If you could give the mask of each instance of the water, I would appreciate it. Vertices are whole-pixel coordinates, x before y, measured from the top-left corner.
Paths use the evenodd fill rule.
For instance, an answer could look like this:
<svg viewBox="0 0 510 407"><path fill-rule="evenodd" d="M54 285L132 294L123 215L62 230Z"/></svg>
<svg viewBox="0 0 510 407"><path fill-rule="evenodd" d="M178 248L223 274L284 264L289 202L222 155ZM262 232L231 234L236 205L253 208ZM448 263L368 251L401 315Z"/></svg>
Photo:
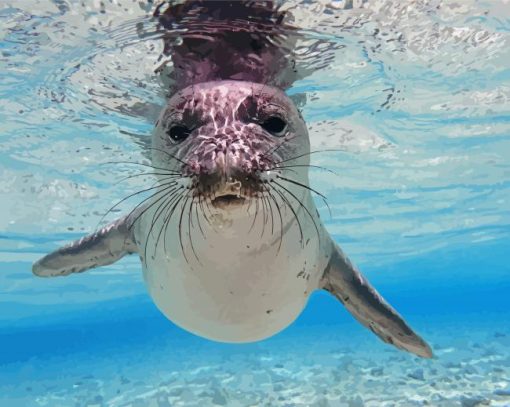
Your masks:
<svg viewBox="0 0 510 407"><path fill-rule="evenodd" d="M459 2L423 1L408 3L352 1L285 2L299 30L297 67L307 74L287 91L298 101L309 127L313 149L343 149L313 156L313 164L326 166L340 175L312 170L311 185L328 196L332 217L320 201L316 201L328 230L379 290L433 346L435 359L421 360L388 347L354 321L337 301L321 291L314 294L300 318L288 330L260 343L236 346L209 342L178 329L158 313L145 291L137 257L127 257L114 265L65 278L39 279L31 275L31 263L43 254L94 229L110 206L148 181L137 178L118 183L130 169L107 161L144 161L154 118L165 100L165 91L155 70L161 63L162 43L148 18L153 6L142 1L82 2L38 0L19 2L0 0L1 137L0 262L0 406L191 406L195 405L270 406L510 406L510 267L507 260L509 232L510 92L510 8L507 2ZM119 208L109 220L133 207L132 200Z"/></svg>

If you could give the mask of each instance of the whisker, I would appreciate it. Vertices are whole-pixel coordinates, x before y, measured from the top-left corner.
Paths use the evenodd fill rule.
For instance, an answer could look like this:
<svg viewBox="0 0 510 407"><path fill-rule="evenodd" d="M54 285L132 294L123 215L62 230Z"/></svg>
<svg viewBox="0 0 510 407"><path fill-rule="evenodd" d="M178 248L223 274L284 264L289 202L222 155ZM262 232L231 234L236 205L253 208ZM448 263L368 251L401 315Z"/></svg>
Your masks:
<svg viewBox="0 0 510 407"><path fill-rule="evenodd" d="M177 182L175 181L170 181L172 182L159 184L131 194L124 198L118 202L107 211L101 218L98 223L98 227L101 223L110 212L124 202L130 198L143 193L146 192L162 187L171 186L177 184Z"/></svg>
<svg viewBox="0 0 510 407"><path fill-rule="evenodd" d="M260 197L257 196L256 200L257 199L261 201L262 211L263 227L262 225L261 238L263 237L265 231L265 227L267 223L268 217L268 215L266 213L266 204L264 200ZM267 217L265 216L267 215Z"/></svg>
<svg viewBox="0 0 510 407"><path fill-rule="evenodd" d="M288 182L293 183L293 184L304 188L313 192L318 195L322 198L322 200L328 209L330 217L332 218L332 214L331 209L327 200L326 196L325 196L319 192L312 188L306 185L279 175L277 175L277 178L281 179Z"/></svg>
<svg viewBox="0 0 510 407"><path fill-rule="evenodd" d="M178 229L178 233L180 246L184 257L187 263L189 264L189 261L185 253L184 247L182 239L182 221L185 209L186 206L189 199L189 196L187 195L182 208L179 220Z"/></svg>
<svg viewBox="0 0 510 407"><path fill-rule="evenodd" d="M209 187L207 192L207 196L203 197L205 198L205 205L208 211L211 218L214 218L214 215L209 204L209 201L212 201L212 197L215 196L210 192L212 191L212 187ZM215 232L217 232L216 227L209 219L209 218L206 217L206 219Z"/></svg>
<svg viewBox="0 0 510 407"><path fill-rule="evenodd" d="M313 223L316 231L319 243L319 248L321 243L320 240L320 236L319 229L312 215L306 206L301 201L297 196L284 186L280 184L276 181L274 181L274 185L275 184L281 188L282 188L297 201L300 206L304 209L309 216Z"/></svg>
<svg viewBox="0 0 510 407"><path fill-rule="evenodd" d="M127 161L112 161L114 162L109 162L101 163L101 165L104 164L124 164L137 165L146 167L162 171L169 173L179 175L177 174L181 174L181 172L172 170L167 170L169 169L159 167L155 167L149 164L135 162Z"/></svg>
<svg viewBox="0 0 510 407"><path fill-rule="evenodd" d="M182 197L184 192L182 187L178 188L176 192L168 201L167 204L164 209L165 213L161 227L156 239L154 250L154 252L156 252L163 230L166 230L166 226L168 223L168 219L169 221L168 215L172 206L175 202L179 200L180 197ZM181 193L179 194L177 191L179 191L180 189ZM166 245L165 248L164 246L166 253Z"/></svg>
<svg viewBox="0 0 510 407"><path fill-rule="evenodd" d="M263 200L264 198L267 202L268 207L270 212L271 218L271 235L275 234L274 233L274 221L273 208L270 200L268 196L263 195ZM264 185L263 183L262 185Z"/></svg>
<svg viewBox="0 0 510 407"><path fill-rule="evenodd" d="M153 218L151 222L151 226L148 234L147 235L145 244L144 249L144 258L147 262L147 250L149 238L153 228L156 223L154 218L156 214L160 209L161 207L165 205L166 201L163 201L153 214ZM138 219L154 206L163 199L167 199L168 197L167 195L163 195L153 202L151 203L138 214L137 218L133 221L129 227L130 230L136 223ZM176 187L170 191L171 193L177 190ZM172 188L169 186L165 192Z"/></svg>
<svg viewBox="0 0 510 407"><path fill-rule="evenodd" d="M280 220L280 240L277 252L277 254L279 254L281 247L283 239L283 218L282 216L280 207L276 199L271 192L271 185L267 185L266 187L270 197L273 201L274 202L278 212Z"/></svg>
<svg viewBox="0 0 510 407"><path fill-rule="evenodd" d="M270 190L266 187L265 183L262 183L261 185L264 190L263 192L263 198L266 202L268 206L271 217L271 235L275 234L274 233L274 219L273 208L271 202L268 195L270 195ZM265 193L264 195L264 191L267 192L267 196Z"/></svg>
<svg viewBox="0 0 510 407"><path fill-rule="evenodd" d="M248 232L249 233L251 232L255 224L258 213L259 206L258 201L258 199L256 199L255 202L256 205L255 214L253 218L253 221L250 228Z"/></svg>
<svg viewBox="0 0 510 407"><path fill-rule="evenodd" d="M307 167L320 169L331 173L337 176L339 176L339 174L332 170L325 167L315 165L310 165L304 164L300 165L296 165L278 166L271 168L271 170L280 169L285 169L299 167Z"/></svg>
<svg viewBox="0 0 510 407"><path fill-rule="evenodd" d="M250 198L249 203L246 209L246 213L249 214L249 212L253 203L253 199L251 199Z"/></svg>
<svg viewBox="0 0 510 407"><path fill-rule="evenodd" d="M151 225L147 234L144 250L144 258L147 259L147 250L149 239L155 225L163 212L165 207L168 202L168 197L167 195L163 195L163 196L157 199L154 203L154 205L158 202L162 200L164 200L163 201L156 209L153 214L151 222ZM155 244L155 246L153 254L153 259L156 254L157 244Z"/></svg>
<svg viewBox="0 0 510 407"><path fill-rule="evenodd" d="M269 149L265 152L259 155L266 156L269 154L273 154L274 153L282 146L287 142L288 142L294 139L300 135L296 134L292 137L288 138L284 138L284 140L275 147L273 147Z"/></svg>
<svg viewBox="0 0 510 407"><path fill-rule="evenodd" d="M188 234L190 245L190 246L195 257L196 258L200 265L202 265L202 264L199 259L194 247L193 242L191 235L192 215L192 211L194 203L195 198L196 197L192 196L188 213Z"/></svg>
<svg viewBox="0 0 510 407"><path fill-rule="evenodd" d="M287 199L281 191L277 189L273 186L273 190L277 193L279 194L279 195L292 212L297 222L300 234L300 238L301 246L304 247L304 238L301 224L297 215L297 214L289 200ZM274 183L274 182L275 181L271 182Z"/></svg>
<svg viewBox="0 0 510 407"><path fill-rule="evenodd" d="M214 216L211 209L209 205L209 202L206 198L205 203L206 207L209 212L209 214L212 218ZM216 231L214 224L211 223L207 217L206 220L207 219L209 224L214 228L212 229ZM210 196L207 197L210 199Z"/></svg>
<svg viewBox="0 0 510 407"><path fill-rule="evenodd" d="M128 176L127 176L119 180L115 185L117 185L129 179L137 177L142 176L160 175L165 176L164 180L169 180L173 178L178 178L183 176L180 174L175 174L155 173L138 173L140 174L136 174Z"/></svg>
<svg viewBox="0 0 510 407"><path fill-rule="evenodd" d="M194 201L195 197L192 192L191 195L191 200L190 207L190 211L189 215L191 215L192 206ZM193 226L194 228L193 220L191 216L187 217L189 218L188 221L190 222L190 226Z"/></svg>
<svg viewBox="0 0 510 407"><path fill-rule="evenodd" d="M274 170L284 169L285 171L294 173L295 174L298 176L299 176L296 170L289 168L288 169L284 167L274 167L269 170L269 171Z"/></svg>
<svg viewBox="0 0 510 407"><path fill-rule="evenodd" d="M326 149L324 150L317 150L306 153L280 161L276 163L277 165L282 163L297 159L303 157L308 156L314 154L326 152L345 152L345 150L337 149Z"/></svg>
<svg viewBox="0 0 510 407"><path fill-rule="evenodd" d="M159 149L157 148L152 147L147 149L152 150L153 150L161 152L181 163L186 166L189 166L187 165L189 164L184 161L173 155L162 149Z"/></svg>
<svg viewBox="0 0 510 407"><path fill-rule="evenodd" d="M308 186L297 181L278 175L276 177L280 179L284 180L293 184L304 188L315 193L325 199L327 199L323 194Z"/></svg>
<svg viewBox="0 0 510 407"><path fill-rule="evenodd" d="M169 191L171 192L172 186L170 186L156 192L139 203L130 211L128 217L136 213L137 210L159 194L161 193L165 193ZM134 220L130 221L130 226L129 224L128 230L131 230L132 228L144 213L153 206L151 202L147 207L143 208L142 208L141 212L137 214L136 218Z"/></svg>
<svg viewBox="0 0 510 407"><path fill-rule="evenodd" d="M202 195L200 192L199 197L199 204L203 215L205 219L208 224L211 224L208 218L204 208L202 199ZM205 235L202 233L204 236L205 239Z"/></svg>
<svg viewBox="0 0 510 407"><path fill-rule="evenodd" d="M164 240L164 250L167 254L168 253L167 248L167 243L166 245L167 239L167 232L170 221L175 211L179 204L184 198L186 193L184 189L180 195L178 200L175 202L170 210L168 215L166 219L165 220L165 224L163 240Z"/></svg>

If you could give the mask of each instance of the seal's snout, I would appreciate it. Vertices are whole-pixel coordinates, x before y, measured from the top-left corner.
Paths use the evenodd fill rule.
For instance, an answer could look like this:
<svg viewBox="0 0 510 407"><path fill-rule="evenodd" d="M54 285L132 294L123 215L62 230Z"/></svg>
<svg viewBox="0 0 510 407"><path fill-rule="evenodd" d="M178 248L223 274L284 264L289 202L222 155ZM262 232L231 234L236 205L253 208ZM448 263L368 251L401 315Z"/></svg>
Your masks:
<svg viewBox="0 0 510 407"><path fill-rule="evenodd" d="M228 177L224 171L219 172L200 174L196 186L197 192L209 199L213 206L219 208L230 208L236 206L243 205L252 198L258 196L262 191L260 179L253 174L244 173L243 171L235 170L230 172Z"/></svg>
<svg viewBox="0 0 510 407"><path fill-rule="evenodd" d="M259 175L265 170L269 169L269 164L263 154L260 154L260 148L255 148L252 144L254 138L247 134L241 134L229 131L220 134L216 133L212 136L204 137L201 142L190 154L187 166L196 180L195 185L196 193L205 197L211 202L214 207L223 208L230 208L244 204L252 198L259 197L263 191L262 181Z"/></svg>

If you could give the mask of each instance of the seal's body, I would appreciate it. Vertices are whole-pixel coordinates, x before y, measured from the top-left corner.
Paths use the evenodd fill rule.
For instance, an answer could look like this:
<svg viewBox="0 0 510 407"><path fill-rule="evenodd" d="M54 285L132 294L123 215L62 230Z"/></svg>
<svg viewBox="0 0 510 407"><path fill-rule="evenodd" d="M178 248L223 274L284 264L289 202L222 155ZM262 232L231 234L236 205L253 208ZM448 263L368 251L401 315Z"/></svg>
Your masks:
<svg viewBox="0 0 510 407"><path fill-rule="evenodd" d="M144 276L151 295L160 310L173 322L187 330L210 339L227 342L251 342L269 337L285 328L301 313L309 296L317 287L329 259L324 248L320 248L316 236L311 238L304 249L299 242L299 232L296 222L282 221L287 228L280 247L279 225L274 227L274 233L271 237L271 222L264 224L264 216L260 212L252 228L255 206L253 205L245 218L233 219L218 212L210 223L206 222L202 225L205 239L197 229L191 232L196 258L191 251L186 230L185 244L186 258L181 251L179 244L168 245L159 244L155 256L150 255L143 263ZM140 245L145 245L144 239L148 234L152 214L148 213L136 234L142 237ZM167 240L177 241L178 218L167 228L172 231ZM311 231L313 227L304 221L301 227ZM154 247L156 237L151 237L148 246Z"/></svg>
<svg viewBox="0 0 510 407"><path fill-rule="evenodd" d="M179 92L170 99L167 109L162 113L153 137L153 162L157 168L182 168L183 175L190 177L183 186L192 188L193 194L175 210L187 217L185 223L177 215L171 216L165 231L164 215L157 217L157 205L143 214L135 229L140 246L149 248L143 260L145 278L156 304L174 322L186 329L212 339L231 342L253 341L270 336L287 326L300 314L310 294L318 285L329 259L330 247L329 238L321 224L308 189L286 182L285 171L276 168L278 162L310 151L305 124L290 100L279 89L245 81L205 82ZM175 122L188 128L198 121L200 125L183 140L173 141L168 134ZM292 169L299 183L308 184L306 163L309 157L305 155L293 163ZM286 128L279 134L264 129L269 120L282 120ZM198 205L199 195L210 205L197 213L192 204ZM286 206L278 192L285 196L293 208ZM165 245L160 230L172 244ZM194 178L200 183L193 188ZM188 124L184 116L190 116Z"/></svg>
<svg viewBox="0 0 510 407"><path fill-rule="evenodd" d="M33 273L43 276L64 275L111 263L129 253L138 253L142 261L145 280L151 295L159 309L171 320L185 329L211 339L228 342L249 342L269 337L289 325L302 311L310 294L317 289L324 289L335 295L357 319L385 341L424 357L431 357L430 348L379 295L349 261L330 237L320 219L310 192L319 194L309 186L308 177L310 146L306 125L295 106L279 87L246 79L216 78L218 70L211 81L186 83L175 87L166 107L161 114L152 136L152 167L159 180L153 194L129 214L95 233L54 252L34 264Z"/></svg>

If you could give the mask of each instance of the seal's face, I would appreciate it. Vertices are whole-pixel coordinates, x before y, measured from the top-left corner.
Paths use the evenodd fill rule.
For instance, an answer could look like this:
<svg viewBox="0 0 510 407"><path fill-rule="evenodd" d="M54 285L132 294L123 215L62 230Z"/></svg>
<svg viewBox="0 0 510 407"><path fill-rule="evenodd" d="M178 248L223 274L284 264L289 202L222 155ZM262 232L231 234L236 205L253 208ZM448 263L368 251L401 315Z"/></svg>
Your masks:
<svg viewBox="0 0 510 407"><path fill-rule="evenodd" d="M276 174L286 171L289 177L296 177L307 184L307 173L298 164L308 164L309 141L305 123L290 99L278 89L260 84L236 81L220 81L200 84L186 88L173 96L159 118L153 137L153 166L179 175L190 182L186 185L194 198L202 199L217 210L232 212L250 203L252 199L262 196L268 189L266 184ZM288 169L289 164L295 165L293 170Z"/></svg>

